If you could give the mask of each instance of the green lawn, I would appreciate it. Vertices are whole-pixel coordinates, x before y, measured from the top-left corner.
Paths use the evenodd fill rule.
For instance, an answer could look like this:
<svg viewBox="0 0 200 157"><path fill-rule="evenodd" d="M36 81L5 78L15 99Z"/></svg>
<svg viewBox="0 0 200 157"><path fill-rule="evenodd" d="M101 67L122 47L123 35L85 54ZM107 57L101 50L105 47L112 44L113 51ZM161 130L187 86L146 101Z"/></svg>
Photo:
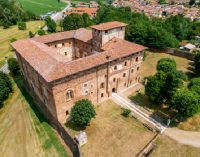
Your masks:
<svg viewBox="0 0 200 157"><path fill-rule="evenodd" d="M18 0L21 4L25 10L29 11L36 14L37 15L39 15L47 13L47 12L59 10L65 7L66 5L66 3L62 2L58 3L58 0Z"/></svg>
<svg viewBox="0 0 200 157"><path fill-rule="evenodd" d="M0 68L5 62L5 57L9 57L14 55L14 54L11 50L10 44L10 40L13 38L18 39L28 38L29 37L28 33L30 32L28 31L36 32L39 28L40 27L44 25L44 22L42 21L29 21L31 22L27 22L27 30L18 30L18 28L17 26L13 26L8 29L2 29L4 28L0 27Z"/></svg>

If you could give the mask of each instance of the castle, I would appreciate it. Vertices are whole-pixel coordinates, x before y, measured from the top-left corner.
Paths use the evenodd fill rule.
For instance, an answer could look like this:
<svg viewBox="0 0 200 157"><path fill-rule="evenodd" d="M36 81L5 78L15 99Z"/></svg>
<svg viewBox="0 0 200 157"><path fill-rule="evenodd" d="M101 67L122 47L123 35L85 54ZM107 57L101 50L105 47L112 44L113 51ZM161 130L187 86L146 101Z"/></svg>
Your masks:
<svg viewBox="0 0 200 157"><path fill-rule="evenodd" d="M82 99L87 99L91 100L93 104L97 104L105 100L111 96L113 92L118 92L140 81L140 71L143 58L143 54L146 47L124 40L126 24L115 21L92 26L90 30L82 28L74 30L47 35L17 41L11 44L15 50L22 72L24 76L26 85L33 96L35 100L39 100L41 108L45 108L55 118L62 123L66 121L71 108L76 101Z"/></svg>

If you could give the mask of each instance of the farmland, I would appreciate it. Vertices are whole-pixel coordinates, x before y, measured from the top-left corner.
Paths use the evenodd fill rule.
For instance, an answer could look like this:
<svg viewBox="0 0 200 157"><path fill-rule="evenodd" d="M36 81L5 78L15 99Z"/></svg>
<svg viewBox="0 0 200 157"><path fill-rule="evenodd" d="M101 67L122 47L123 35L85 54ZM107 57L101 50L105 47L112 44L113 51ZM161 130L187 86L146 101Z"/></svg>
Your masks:
<svg viewBox="0 0 200 157"><path fill-rule="evenodd" d="M27 11L29 11L37 15L39 15L47 13L47 12L59 10L65 7L67 3L61 2L59 4L57 0L41 0L43 1L39 0L18 0L21 4L23 8Z"/></svg>

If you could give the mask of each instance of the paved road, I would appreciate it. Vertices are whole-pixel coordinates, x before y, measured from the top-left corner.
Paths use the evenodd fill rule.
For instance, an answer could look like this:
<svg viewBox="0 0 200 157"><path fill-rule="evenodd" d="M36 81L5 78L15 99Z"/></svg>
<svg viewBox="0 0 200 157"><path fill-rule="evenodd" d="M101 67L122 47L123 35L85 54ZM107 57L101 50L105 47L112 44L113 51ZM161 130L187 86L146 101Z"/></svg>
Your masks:
<svg viewBox="0 0 200 157"><path fill-rule="evenodd" d="M62 10L61 11L51 15L51 18L55 21L61 20L63 17L63 12L64 12L70 8L71 6L71 5L70 1L63 1L67 3L68 3L66 7ZM42 29L46 31L47 30L47 26L46 26Z"/></svg>

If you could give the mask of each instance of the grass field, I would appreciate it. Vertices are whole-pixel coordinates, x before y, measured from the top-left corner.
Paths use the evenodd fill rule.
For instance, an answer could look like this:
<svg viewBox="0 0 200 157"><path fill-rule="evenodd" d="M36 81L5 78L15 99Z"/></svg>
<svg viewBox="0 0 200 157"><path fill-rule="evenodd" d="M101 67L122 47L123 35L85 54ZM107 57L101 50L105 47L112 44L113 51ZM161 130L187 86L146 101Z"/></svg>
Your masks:
<svg viewBox="0 0 200 157"><path fill-rule="evenodd" d="M86 131L88 138L88 143L81 147L81 151L83 154L83 156L90 157L127 157L131 157L136 155L153 137L154 133L150 131L139 122L131 117L125 118L121 115L122 109L117 105L113 102L109 100L97 106L96 109L97 114L95 119L92 120L91 124L87 127ZM78 131L70 130L71 134L75 135Z"/></svg>
<svg viewBox="0 0 200 157"><path fill-rule="evenodd" d="M58 0L18 0L21 4L24 9L33 13L37 15L45 14L46 13L52 11L60 10L66 6L66 3L62 2L58 3Z"/></svg>
<svg viewBox="0 0 200 157"><path fill-rule="evenodd" d="M193 147L181 144L175 141L164 135L162 135L162 136L158 138L156 142L157 146L157 147L153 153L152 153L151 157L199 157L200 151L200 149L198 148Z"/></svg>
<svg viewBox="0 0 200 157"><path fill-rule="evenodd" d="M23 30L18 30L17 26L12 26L12 27L8 29L2 29L4 28L0 27L0 68L5 62L5 57L8 57L14 55L14 54L15 53L11 52L10 41L12 38L19 39L26 38L30 37L28 35L29 31L35 32L36 31L39 29L39 26L43 26L44 24L44 22L42 21L30 21L32 22L27 22L27 30L21 31Z"/></svg>
<svg viewBox="0 0 200 157"><path fill-rule="evenodd" d="M34 106L31 107L27 102L25 98L15 84L15 91L6 103L4 107L0 109L0 141L1 145L0 150L1 157L15 157L13 156L23 157L69 157L65 150L63 145L60 142L56 134L51 126L50 126L36 109L36 108L33 109Z"/></svg>

